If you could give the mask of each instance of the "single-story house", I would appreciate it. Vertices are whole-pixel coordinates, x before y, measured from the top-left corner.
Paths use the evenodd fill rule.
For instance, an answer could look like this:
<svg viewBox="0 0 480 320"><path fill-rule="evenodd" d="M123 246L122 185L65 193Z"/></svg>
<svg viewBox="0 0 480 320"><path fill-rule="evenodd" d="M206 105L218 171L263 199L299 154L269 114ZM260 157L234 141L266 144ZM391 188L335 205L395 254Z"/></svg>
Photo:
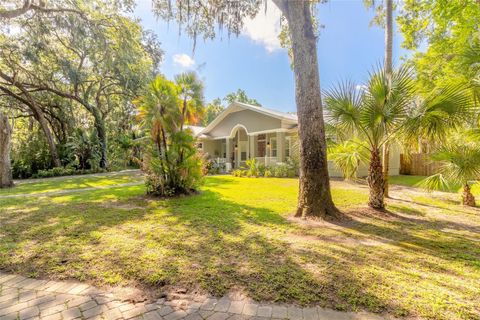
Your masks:
<svg viewBox="0 0 480 320"><path fill-rule="evenodd" d="M190 126L198 141L198 147L218 163L225 163L226 172L235 168L246 167L246 159L256 158L258 163L270 166L285 162L291 156L292 148L298 129L298 120L296 114L282 112L266 108L238 102L234 102L223 111L206 127ZM393 149L390 153L390 175L399 175L400 159L400 151ZM342 172L329 161L329 172L332 177L342 177ZM366 165L359 168L358 176L366 176L368 171Z"/></svg>

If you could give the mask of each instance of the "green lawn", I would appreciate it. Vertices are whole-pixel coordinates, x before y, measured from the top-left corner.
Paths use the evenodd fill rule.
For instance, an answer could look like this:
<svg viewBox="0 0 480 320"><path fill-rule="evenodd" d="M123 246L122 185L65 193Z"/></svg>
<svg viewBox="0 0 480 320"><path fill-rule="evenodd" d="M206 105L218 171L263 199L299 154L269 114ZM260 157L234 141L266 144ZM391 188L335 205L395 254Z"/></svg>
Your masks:
<svg viewBox="0 0 480 320"><path fill-rule="evenodd" d="M231 290L240 291L258 300L297 303L303 305L316 304L341 310L364 310L401 316L434 319L478 319L480 314L480 211L459 206L457 201L426 193L422 196L414 195L407 200L390 200L388 213L376 213L364 207L369 191L362 185L332 181L335 203L351 218L336 223L296 221L290 218L296 203L298 181L294 179L238 178L227 176L208 177L199 195L165 200L144 197L144 185L116 187L44 196L29 196L18 198L0 198L0 269L32 276L60 279L72 278L100 285L134 285L157 292L178 287L221 295ZM92 177L78 177L35 182L17 186L13 192L34 194L68 187L87 188L94 184L103 186L139 180L138 176L121 175L103 176L92 182ZM13 193L1 190L0 196Z"/></svg>

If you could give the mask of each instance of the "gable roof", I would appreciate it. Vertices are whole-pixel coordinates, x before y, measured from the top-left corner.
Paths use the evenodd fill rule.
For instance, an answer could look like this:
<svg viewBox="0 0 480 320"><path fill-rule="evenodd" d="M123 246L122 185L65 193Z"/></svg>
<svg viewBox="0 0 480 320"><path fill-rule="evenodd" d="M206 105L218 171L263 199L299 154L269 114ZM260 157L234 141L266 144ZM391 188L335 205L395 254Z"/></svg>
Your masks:
<svg viewBox="0 0 480 320"><path fill-rule="evenodd" d="M190 125L186 125L185 127L192 130L193 135L195 136L199 136L201 132L202 132L204 128L205 130L205 127L199 126Z"/></svg>
<svg viewBox="0 0 480 320"><path fill-rule="evenodd" d="M292 124L297 124L298 122L297 115L295 114L287 113L267 108L239 102L235 101L226 108L206 127L198 134L203 134L207 133L217 126L227 115L240 110L250 110L285 121Z"/></svg>

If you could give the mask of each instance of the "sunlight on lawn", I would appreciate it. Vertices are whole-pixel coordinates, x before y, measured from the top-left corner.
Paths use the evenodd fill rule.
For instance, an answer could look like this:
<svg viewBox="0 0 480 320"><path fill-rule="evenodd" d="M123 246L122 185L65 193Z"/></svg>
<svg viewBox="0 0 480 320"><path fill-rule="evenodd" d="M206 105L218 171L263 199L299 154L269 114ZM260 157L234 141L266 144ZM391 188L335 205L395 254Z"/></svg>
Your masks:
<svg viewBox="0 0 480 320"><path fill-rule="evenodd" d="M86 175L84 176L62 177L47 179L29 179L31 180L17 182L15 188L0 189L0 196L4 195L27 194L33 194L53 192L65 190L88 188L111 186L117 184L130 183L143 180L138 174L138 172L131 172L117 173L112 176L105 176L104 174Z"/></svg>
<svg viewBox="0 0 480 320"><path fill-rule="evenodd" d="M480 278L480 217L476 209L468 209L429 195L407 201L390 199L387 213L377 214L366 208L368 192L365 186L336 181L332 182L334 200L341 209L348 212L351 219L339 223L311 222L293 222L290 217L295 209L298 184L296 179L261 178L257 179L217 176L208 177L199 194L172 199L145 198L143 185L38 197L7 198L0 201L0 269L33 276L60 279L73 278L101 285L138 285L147 289L179 286L222 296L234 288L257 300L298 303L304 305L317 304L342 310L367 310L380 313L387 312L399 316L420 316L437 319L473 319L479 314ZM124 183L124 177L107 177L108 183ZM29 190L39 192L32 183Z"/></svg>

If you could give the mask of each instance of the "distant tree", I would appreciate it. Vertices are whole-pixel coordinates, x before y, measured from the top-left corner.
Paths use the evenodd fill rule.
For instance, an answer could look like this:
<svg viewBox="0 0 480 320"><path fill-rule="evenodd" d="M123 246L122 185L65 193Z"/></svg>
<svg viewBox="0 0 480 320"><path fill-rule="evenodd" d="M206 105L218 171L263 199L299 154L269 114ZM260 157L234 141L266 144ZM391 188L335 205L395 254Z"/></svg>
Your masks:
<svg viewBox="0 0 480 320"><path fill-rule="evenodd" d="M409 0L403 2L397 18L399 29L403 36L403 47L415 51L409 61L415 68L419 82L419 89L425 92L429 92L436 87L441 87L453 83L470 85L477 98L477 102L480 102L480 84L475 83L480 77L480 40L478 27L480 23L480 2L473 0L469 1L459 0L427 0L421 1ZM424 44L428 46L424 50Z"/></svg>
<svg viewBox="0 0 480 320"><path fill-rule="evenodd" d="M162 54L154 38L148 36L137 22L124 15L122 9L124 1L103 1L96 3L87 3L81 6L82 15L68 12L62 15L33 15L12 20L20 27L21 32L3 35L0 39L0 60L2 67L0 75L3 81L0 89L26 104L35 110L34 114L44 130L52 151L55 145L45 116L40 113L44 109L39 102L39 96L46 94L68 100L77 107L83 108L92 116L101 149L100 167L106 168L108 163L107 118L112 111L120 105L127 104L152 77L155 66ZM51 151L55 160L55 152Z"/></svg>
<svg viewBox="0 0 480 320"><path fill-rule="evenodd" d="M205 114L203 118L202 124L205 126L212 122L224 109L225 108L222 104L222 102L220 98L216 98L210 103L206 106L205 110Z"/></svg>
<svg viewBox="0 0 480 320"><path fill-rule="evenodd" d="M235 92L233 92L226 95L224 99L228 104L230 104L236 101L239 102L253 105L257 106L261 106L261 105L256 99L250 98L246 94L245 90L239 89Z"/></svg>

